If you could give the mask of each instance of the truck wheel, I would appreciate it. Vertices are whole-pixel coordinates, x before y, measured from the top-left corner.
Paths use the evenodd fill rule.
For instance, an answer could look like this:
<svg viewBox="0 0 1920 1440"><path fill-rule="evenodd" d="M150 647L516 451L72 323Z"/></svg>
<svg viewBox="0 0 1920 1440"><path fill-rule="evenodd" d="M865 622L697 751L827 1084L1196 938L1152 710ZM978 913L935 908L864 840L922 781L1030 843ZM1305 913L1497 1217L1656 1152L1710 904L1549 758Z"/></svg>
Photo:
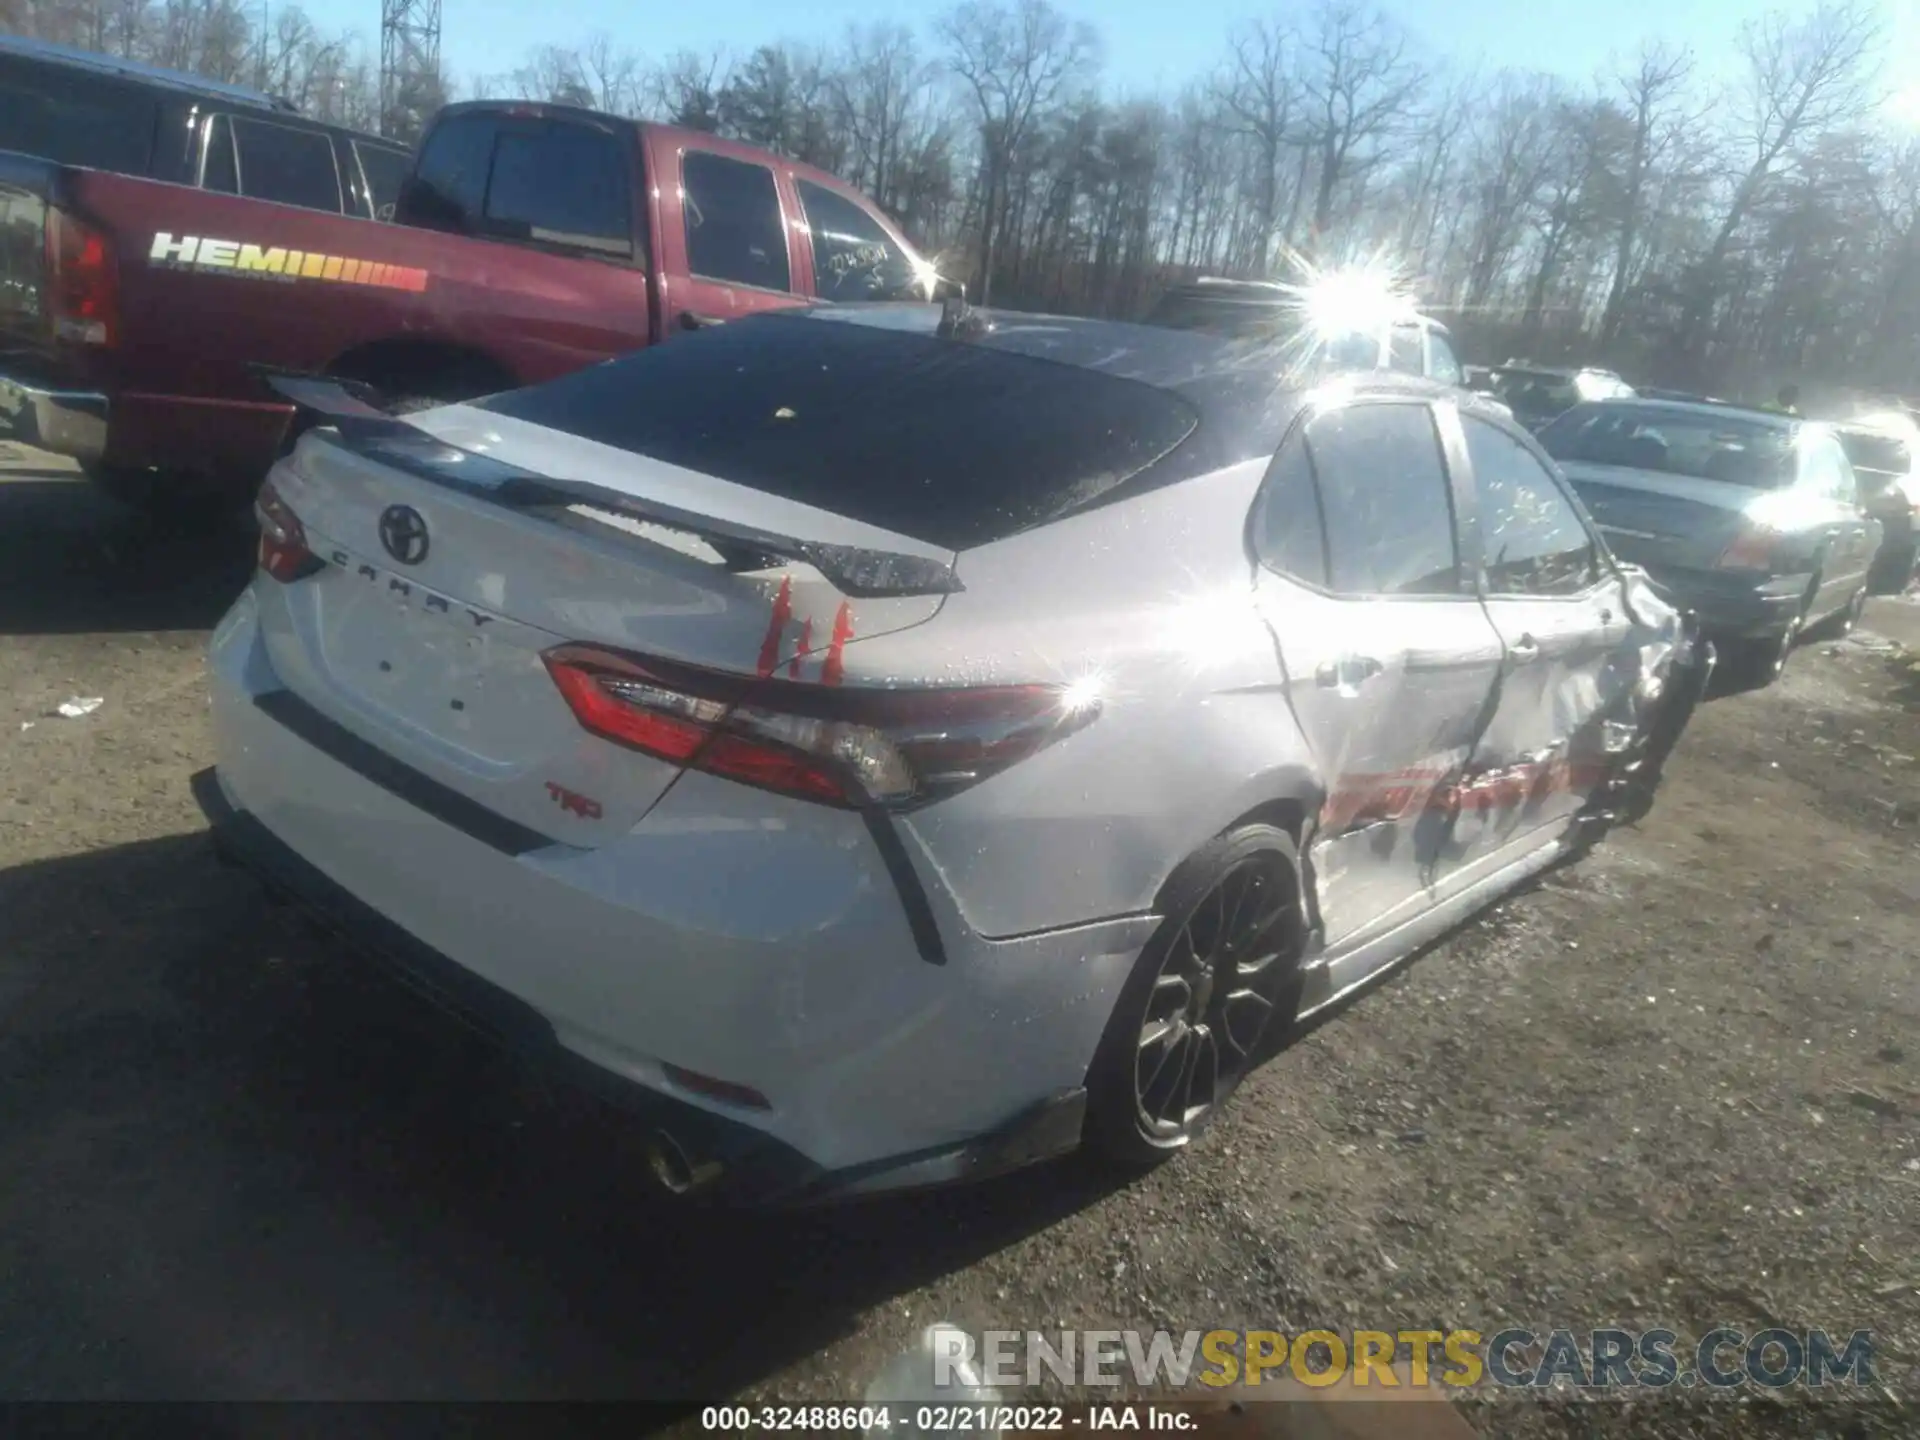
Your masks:
<svg viewBox="0 0 1920 1440"><path fill-rule="evenodd" d="M1086 1140L1103 1156L1130 1168L1156 1164L1182 1149L1206 1127L1255 1063L1270 1028L1291 1024L1300 999L1300 960L1305 934L1298 849L1290 834L1274 826L1249 823L1214 839L1180 866L1164 888L1157 909L1164 917L1120 994L1089 1071Z"/></svg>
<svg viewBox="0 0 1920 1440"><path fill-rule="evenodd" d="M254 487L221 483L196 473L94 463L81 466L84 475L96 488L120 504L143 515L158 519L174 518L199 522L219 521L243 511L252 501Z"/></svg>

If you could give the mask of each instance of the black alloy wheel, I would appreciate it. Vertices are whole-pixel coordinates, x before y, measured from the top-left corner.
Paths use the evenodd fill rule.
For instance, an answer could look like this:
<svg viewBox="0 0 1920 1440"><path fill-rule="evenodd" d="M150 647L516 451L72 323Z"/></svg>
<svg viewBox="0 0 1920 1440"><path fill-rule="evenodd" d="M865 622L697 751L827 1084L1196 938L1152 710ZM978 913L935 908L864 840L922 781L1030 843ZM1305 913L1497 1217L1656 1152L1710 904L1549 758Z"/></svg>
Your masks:
<svg viewBox="0 0 1920 1440"><path fill-rule="evenodd" d="M1303 931L1297 850L1284 830L1253 824L1222 837L1190 860L1167 889L1164 921L1145 950L1115 1009L1090 1078L1090 1123L1096 1143L1112 1157L1133 1163L1156 1161L1182 1148L1202 1132L1256 1061L1273 1026L1291 1024L1297 1004Z"/></svg>

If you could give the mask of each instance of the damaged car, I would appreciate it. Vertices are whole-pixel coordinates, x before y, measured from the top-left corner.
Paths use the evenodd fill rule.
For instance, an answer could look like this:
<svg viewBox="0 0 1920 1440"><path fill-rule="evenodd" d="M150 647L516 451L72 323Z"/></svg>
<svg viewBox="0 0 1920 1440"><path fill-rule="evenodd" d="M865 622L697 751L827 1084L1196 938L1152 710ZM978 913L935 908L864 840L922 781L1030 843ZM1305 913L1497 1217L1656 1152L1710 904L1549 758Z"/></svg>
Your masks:
<svg viewBox="0 0 1920 1440"><path fill-rule="evenodd" d="M277 381L312 423L260 495L259 568L210 646L218 766L194 778L219 851L448 1006L644 1114L654 1172L668 1189L751 1203L798 1203L973 1178L1088 1145L1135 1165L1186 1147L1291 1024L1362 985L1494 898L1644 812L1712 664L1687 620L1614 556L1527 433L1461 390L1388 373L1289 379L1260 350L1206 335L1103 322L969 312L960 303L814 307L745 319L537 386L394 417L374 394L311 378Z"/></svg>

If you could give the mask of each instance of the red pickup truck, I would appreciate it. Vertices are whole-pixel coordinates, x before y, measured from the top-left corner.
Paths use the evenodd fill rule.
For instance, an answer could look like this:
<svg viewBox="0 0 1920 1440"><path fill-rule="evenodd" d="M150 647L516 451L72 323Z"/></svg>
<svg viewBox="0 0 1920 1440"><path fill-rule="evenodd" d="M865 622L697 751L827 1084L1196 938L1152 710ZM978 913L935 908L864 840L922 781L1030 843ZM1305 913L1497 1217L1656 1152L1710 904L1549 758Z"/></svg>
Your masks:
<svg viewBox="0 0 1920 1440"><path fill-rule="evenodd" d="M0 153L0 433L76 458L103 489L151 509L243 503L285 443L293 409L259 377L262 366L364 380L401 403L467 398L545 379L740 314L801 301L936 298L935 273L867 199L830 175L717 137L545 104L474 102L443 109L417 151L389 224Z"/></svg>

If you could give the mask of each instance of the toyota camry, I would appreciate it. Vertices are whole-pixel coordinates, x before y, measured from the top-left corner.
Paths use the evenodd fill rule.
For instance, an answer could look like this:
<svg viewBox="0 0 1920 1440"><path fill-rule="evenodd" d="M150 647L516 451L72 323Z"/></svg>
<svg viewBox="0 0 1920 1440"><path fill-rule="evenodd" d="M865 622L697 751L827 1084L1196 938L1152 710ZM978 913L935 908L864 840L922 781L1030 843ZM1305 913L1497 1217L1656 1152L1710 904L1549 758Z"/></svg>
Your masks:
<svg viewBox="0 0 1920 1440"><path fill-rule="evenodd" d="M957 306L815 307L739 321L533 387L397 417L351 386L282 377L308 428L259 496L259 569L211 642L218 767L195 778L220 850L453 1008L635 1106L666 1186L761 1203L806 1201L984 1175L1089 1143L1125 1163L1149 1163L1183 1148L1296 1021L1352 991L1482 905L1642 812L1712 663L1688 621L1613 557L1547 457L1501 410L1458 390L1385 373L1302 377L1245 342L1110 323L969 312Z"/></svg>

